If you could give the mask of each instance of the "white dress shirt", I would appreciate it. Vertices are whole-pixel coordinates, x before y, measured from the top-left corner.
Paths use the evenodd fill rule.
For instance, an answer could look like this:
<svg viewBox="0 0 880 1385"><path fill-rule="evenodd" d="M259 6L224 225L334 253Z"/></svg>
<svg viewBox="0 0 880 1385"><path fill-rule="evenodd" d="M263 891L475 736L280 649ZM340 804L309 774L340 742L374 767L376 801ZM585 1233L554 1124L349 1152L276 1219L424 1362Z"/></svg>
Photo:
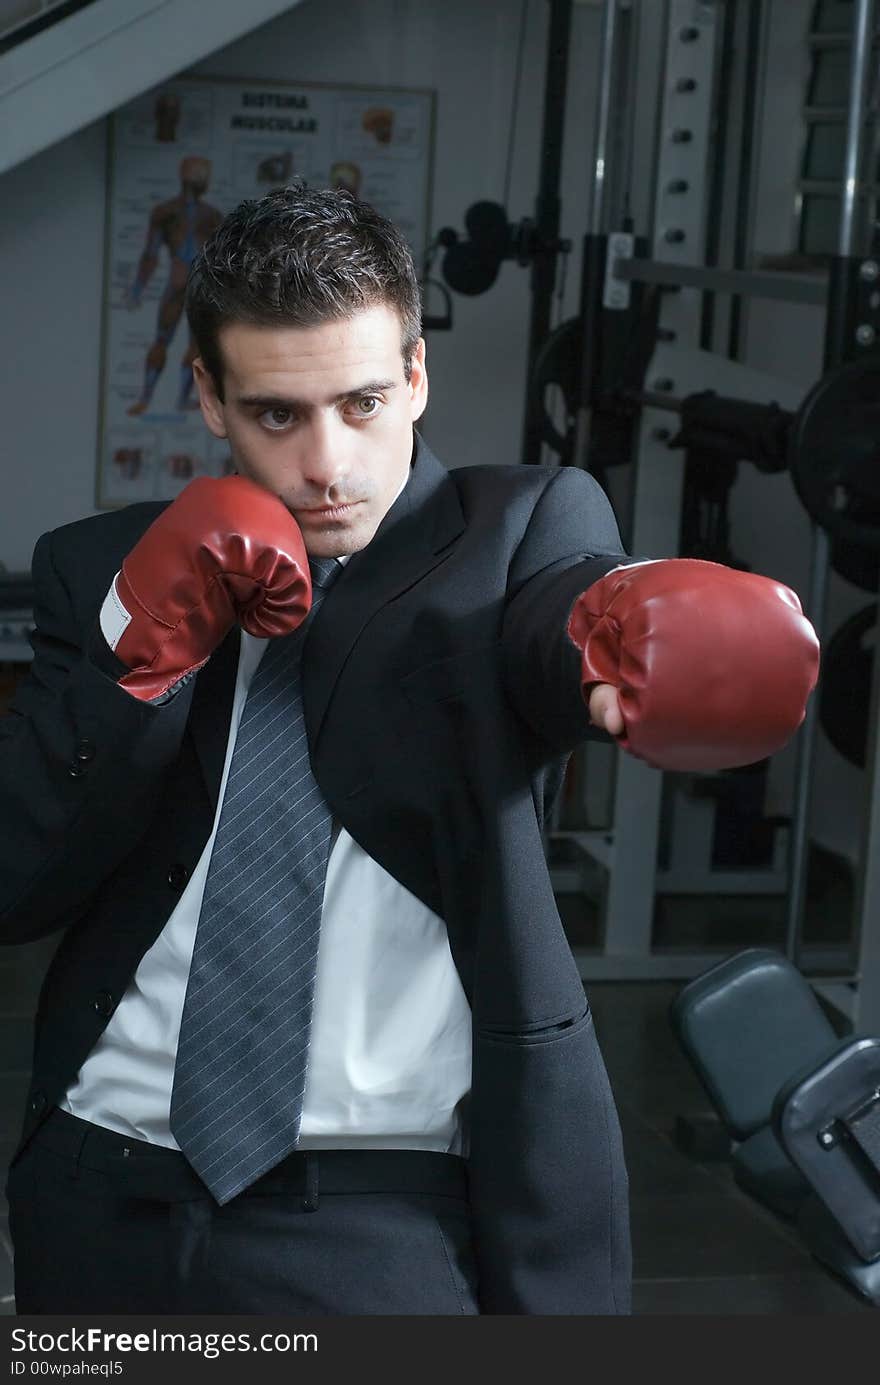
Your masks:
<svg viewBox="0 0 880 1385"><path fill-rule="evenodd" d="M360 848L344 829L339 829L329 857L322 913L307 1077L299 1148L405 1148L467 1154L466 1110L471 1078L471 1012L451 955L445 924ZM243 632L225 763L212 833L177 905L152 947L146 952L114 1014L59 1105L80 1118L156 1144L179 1148L170 1130L170 1105L178 1038L197 925L232 754L249 685L267 643Z"/></svg>

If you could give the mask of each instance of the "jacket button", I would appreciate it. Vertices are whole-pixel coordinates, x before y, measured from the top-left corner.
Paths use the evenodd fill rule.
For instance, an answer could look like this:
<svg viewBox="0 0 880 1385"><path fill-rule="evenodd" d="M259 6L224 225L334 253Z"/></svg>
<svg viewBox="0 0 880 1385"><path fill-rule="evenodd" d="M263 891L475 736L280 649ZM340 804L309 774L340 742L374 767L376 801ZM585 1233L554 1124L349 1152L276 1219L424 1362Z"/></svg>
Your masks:
<svg viewBox="0 0 880 1385"><path fill-rule="evenodd" d="M47 1097L44 1091L38 1090L32 1096L30 1102L30 1109L32 1113L39 1115L46 1109L47 1103Z"/></svg>
<svg viewBox="0 0 880 1385"><path fill-rule="evenodd" d="M77 759L68 766L68 775L76 779L84 776L87 772L85 765L79 761Z"/></svg>
<svg viewBox="0 0 880 1385"><path fill-rule="evenodd" d="M76 743L75 754L76 760L85 763L94 759L96 752L96 748L93 742L89 739L83 738Z"/></svg>
<svg viewBox="0 0 880 1385"><path fill-rule="evenodd" d="M183 864L175 863L169 868L167 879L169 886L174 890L181 893L189 879L189 871Z"/></svg>
<svg viewBox="0 0 880 1385"><path fill-rule="evenodd" d="M99 1015L105 1018L109 1018L112 1014L114 1009L114 998L112 994L106 991L102 991L98 993L93 1002L93 1008Z"/></svg>

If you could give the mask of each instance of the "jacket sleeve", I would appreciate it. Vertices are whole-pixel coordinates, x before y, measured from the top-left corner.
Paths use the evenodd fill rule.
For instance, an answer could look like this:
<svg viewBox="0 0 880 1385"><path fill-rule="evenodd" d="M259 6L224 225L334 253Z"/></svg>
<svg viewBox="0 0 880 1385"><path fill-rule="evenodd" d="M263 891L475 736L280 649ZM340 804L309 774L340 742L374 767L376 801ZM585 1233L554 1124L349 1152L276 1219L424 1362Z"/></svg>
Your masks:
<svg viewBox="0 0 880 1385"><path fill-rule="evenodd" d="M0 719L0 942L17 943L40 937L70 923L84 912L94 891L137 845L148 824L167 769L177 754L192 697L192 683L167 705L155 707L132 698L89 654L81 622L76 617L70 588L56 565L52 533L38 540L33 559L34 609L33 660L29 673L18 687L8 715Z"/></svg>
<svg viewBox="0 0 880 1385"><path fill-rule="evenodd" d="M581 654L565 631L575 599L597 580L622 563L631 562L623 550L616 520L606 495L593 477L577 468L561 466L542 493L512 562L502 634L502 657L507 695L523 719L555 752L567 752L587 738L608 739L606 733L592 726L581 690Z"/></svg>

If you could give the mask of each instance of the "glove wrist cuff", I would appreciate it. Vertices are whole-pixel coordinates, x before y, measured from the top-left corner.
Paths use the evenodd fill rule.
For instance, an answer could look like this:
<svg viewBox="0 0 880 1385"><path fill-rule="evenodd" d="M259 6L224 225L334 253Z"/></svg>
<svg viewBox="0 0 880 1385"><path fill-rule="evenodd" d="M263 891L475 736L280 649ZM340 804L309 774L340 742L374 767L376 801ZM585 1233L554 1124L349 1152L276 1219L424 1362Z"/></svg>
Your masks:
<svg viewBox="0 0 880 1385"><path fill-rule="evenodd" d="M99 615L99 627L110 650L115 651L132 618L131 613L125 608L118 594L118 580L121 573L117 573L103 602Z"/></svg>

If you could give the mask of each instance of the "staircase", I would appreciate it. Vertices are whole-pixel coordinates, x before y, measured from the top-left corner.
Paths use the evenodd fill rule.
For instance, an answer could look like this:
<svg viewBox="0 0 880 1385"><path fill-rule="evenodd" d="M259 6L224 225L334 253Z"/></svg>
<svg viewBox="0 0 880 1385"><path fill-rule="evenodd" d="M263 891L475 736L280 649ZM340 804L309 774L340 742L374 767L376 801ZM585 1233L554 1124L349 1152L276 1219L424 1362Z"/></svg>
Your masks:
<svg viewBox="0 0 880 1385"><path fill-rule="evenodd" d="M844 167L853 19L853 0L814 0L808 37L810 67L804 112L805 136L796 210L798 251L804 256L819 259L836 254L840 213L841 185ZM865 253L876 251L878 210L880 191L880 68L880 36L875 15L872 41L873 59L870 71L865 112L866 134L863 166L860 170L856 244Z"/></svg>
<svg viewBox="0 0 880 1385"><path fill-rule="evenodd" d="M147 0L13 0L0 1L0 174L20 163L298 4L300 0Z"/></svg>
<svg viewBox="0 0 880 1385"><path fill-rule="evenodd" d="M0 0L0 53L4 53L85 6L95 0Z"/></svg>

